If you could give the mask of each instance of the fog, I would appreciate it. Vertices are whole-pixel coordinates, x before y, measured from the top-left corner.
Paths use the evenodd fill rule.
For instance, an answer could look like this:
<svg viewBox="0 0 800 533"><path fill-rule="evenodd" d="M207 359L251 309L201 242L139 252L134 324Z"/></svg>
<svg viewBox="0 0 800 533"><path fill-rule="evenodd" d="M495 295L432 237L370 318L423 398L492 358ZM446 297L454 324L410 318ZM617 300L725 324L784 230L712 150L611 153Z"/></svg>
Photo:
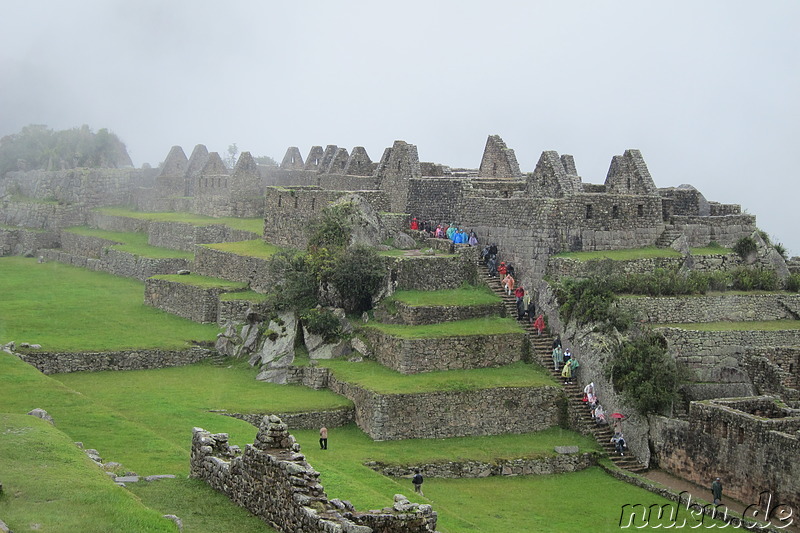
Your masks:
<svg viewBox="0 0 800 533"><path fill-rule="evenodd" d="M798 189L800 110L800 2L676 1L656 3L635 1L497 1L322 2L99 0L75 2L6 0L0 22L0 135L15 133L27 124L45 124L56 130L88 124L92 129L109 128L125 142L135 165L160 163L175 144L189 153L198 142L224 155L230 143L257 156L268 155L280 161L288 146L298 146L304 157L312 145L364 146L374 161L397 138L417 145L420 159L458 167L478 167L487 136L498 133L515 152L523 172L532 171L543 149L572 154L584 182L603 183L612 156L630 148L640 149L658 187L694 184L711 202L738 203L757 218L758 225L795 255L800 253Z"/></svg>

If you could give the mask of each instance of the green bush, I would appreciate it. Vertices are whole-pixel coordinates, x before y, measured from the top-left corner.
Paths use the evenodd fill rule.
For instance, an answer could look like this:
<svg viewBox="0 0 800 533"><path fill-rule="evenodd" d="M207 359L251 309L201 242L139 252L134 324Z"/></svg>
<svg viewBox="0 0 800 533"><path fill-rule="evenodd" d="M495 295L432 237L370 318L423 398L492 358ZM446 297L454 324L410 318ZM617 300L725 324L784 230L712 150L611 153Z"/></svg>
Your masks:
<svg viewBox="0 0 800 533"><path fill-rule="evenodd" d="M352 227L349 218L355 211L353 204L349 203L334 205L329 206L322 211L320 217L310 223L308 228L309 234L309 240L308 247L312 250L319 247L345 247L349 242L352 231Z"/></svg>
<svg viewBox="0 0 800 533"><path fill-rule="evenodd" d="M301 318L307 330L313 334L322 336L325 342L332 342L341 337L342 332L340 320L329 309L313 308L302 314Z"/></svg>
<svg viewBox="0 0 800 533"><path fill-rule="evenodd" d="M733 248L734 252L738 254L742 259L746 259L752 254L756 253L757 249L757 246L754 239L748 236L740 238L736 243Z"/></svg>
<svg viewBox="0 0 800 533"><path fill-rule="evenodd" d="M372 300L383 282L386 272L383 262L374 249L366 246L355 246L345 250L338 255L331 272L330 282L340 295L342 307L349 313L360 313L372 308Z"/></svg>
<svg viewBox="0 0 800 533"><path fill-rule="evenodd" d="M564 278L556 286L557 297L561 303L559 313L562 321L566 322L573 319L579 324L596 323L602 324L607 327L614 327L621 331L625 331L631 325L631 317L613 305L617 298L607 280L599 278L590 278L578 280L570 278Z"/></svg>
<svg viewBox="0 0 800 533"><path fill-rule="evenodd" d="M790 274L787 280L786 285L786 290L793 292L800 292L800 274Z"/></svg>
<svg viewBox="0 0 800 533"><path fill-rule="evenodd" d="M674 359L667 354L665 338L651 332L638 337L624 341L613 356L611 363L606 370L607 377L611 380L616 391L620 393L625 401L631 404L643 415L663 413L677 397L681 375Z"/></svg>
<svg viewBox="0 0 800 533"><path fill-rule="evenodd" d="M267 267L272 277L276 280L272 290L272 299L276 308L282 310L286 309L299 311L313 307L318 304L316 280L309 270L306 260L305 254L291 251L282 251L273 255L267 263Z"/></svg>
<svg viewBox="0 0 800 533"><path fill-rule="evenodd" d="M760 290L770 291L777 290L779 286L779 281L775 272L771 270L760 269L756 268L741 267L732 272L733 289L745 291Z"/></svg>

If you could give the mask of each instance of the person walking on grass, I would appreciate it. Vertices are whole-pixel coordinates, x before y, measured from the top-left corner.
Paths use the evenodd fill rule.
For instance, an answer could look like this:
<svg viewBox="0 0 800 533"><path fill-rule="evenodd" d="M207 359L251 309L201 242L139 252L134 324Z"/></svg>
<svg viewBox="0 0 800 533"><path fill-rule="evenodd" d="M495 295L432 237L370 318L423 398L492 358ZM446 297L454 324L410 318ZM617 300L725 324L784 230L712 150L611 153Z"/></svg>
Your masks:
<svg viewBox="0 0 800 533"><path fill-rule="evenodd" d="M327 428L323 426L320 430L319 433L320 437L319 439L320 447L323 451L327 449L328 437L328 432Z"/></svg>
<svg viewBox="0 0 800 533"><path fill-rule="evenodd" d="M414 487L415 492L420 494L421 496L425 496L424 495L421 488L424 480L419 470L415 470L415 474L412 479L412 483Z"/></svg>

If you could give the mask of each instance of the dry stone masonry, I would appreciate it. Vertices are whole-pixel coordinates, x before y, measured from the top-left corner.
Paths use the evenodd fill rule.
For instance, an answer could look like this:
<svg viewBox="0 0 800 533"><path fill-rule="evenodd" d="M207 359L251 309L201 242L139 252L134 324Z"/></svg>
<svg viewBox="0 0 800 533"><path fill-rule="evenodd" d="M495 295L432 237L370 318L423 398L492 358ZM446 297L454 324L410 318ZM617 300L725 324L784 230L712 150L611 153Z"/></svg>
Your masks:
<svg viewBox="0 0 800 533"><path fill-rule="evenodd" d="M190 476L206 481L210 486L226 494L232 500L280 531L312 533L418 533L435 532L437 516L430 506L411 503L401 495L396 495L392 506L378 511L357 512L349 502L328 498L319 480L319 474L306 460L294 438L288 433L287 426L275 415L264 418L254 443L246 445L243 453L238 446L228 445L228 434L213 434L200 428L193 429Z"/></svg>

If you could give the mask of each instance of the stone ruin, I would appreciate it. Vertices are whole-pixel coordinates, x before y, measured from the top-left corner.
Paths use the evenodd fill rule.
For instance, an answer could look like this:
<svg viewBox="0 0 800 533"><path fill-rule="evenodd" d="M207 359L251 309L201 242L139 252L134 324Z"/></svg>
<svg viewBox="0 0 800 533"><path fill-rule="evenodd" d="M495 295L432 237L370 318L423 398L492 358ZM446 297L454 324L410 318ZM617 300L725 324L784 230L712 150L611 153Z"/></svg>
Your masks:
<svg viewBox="0 0 800 533"><path fill-rule="evenodd" d="M228 445L228 434L213 434L200 428L193 428L190 477L203 480L213 488L226 494L232 501L248 510L279 531L290 533L301 531L305 533L430 533L436 531L437 515L430 505L411 503L402 495L395 495L393 505L380 510L363 512L356 511L350 502L329 498L319 480L320 475L306 460L294 438L279 417L273 415L264 418L253 444L247 444L243 453L238 446Z"/></svg>

